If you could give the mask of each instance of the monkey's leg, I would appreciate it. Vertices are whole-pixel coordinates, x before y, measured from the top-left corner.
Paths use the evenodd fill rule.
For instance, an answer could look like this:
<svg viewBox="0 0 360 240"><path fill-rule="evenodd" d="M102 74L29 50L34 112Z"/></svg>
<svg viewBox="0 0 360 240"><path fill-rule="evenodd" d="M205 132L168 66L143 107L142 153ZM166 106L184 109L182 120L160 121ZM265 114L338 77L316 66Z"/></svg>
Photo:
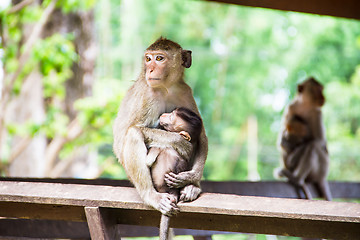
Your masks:
<svg viewBox="0 0 360 240"><path fill-rule="evenodd" d="M307 185L306 184L305 182L302 186L301 185L303 192L304 190L305 195L308 200L312 200L312 196L310 191Z"/></svg>
<svg viewBox="0 0 360 240"><path fill-rule="evenodd" d="M296 166L292 173L297 182L300 186L304 185L306 179L310 173L312 169L313 164L311 164L315 161L317 161L315 152L314 151L313 147L309 143L309 145L305 147L303 152L301 156L299 154L299 158Z"/></svg>
<svg viewBox="0 0 360 240"><path fill-rule="evenodd" d="M285 159L284 163L286 168L290 170L290 171L294 171L294 170L299 164L299 162L303 155L306 150L306 146L307 145L303 144L294 149L291 153L289 153Z"/></svg>
<svg viewBox="0 0 360 240"><path fill-rule="evenodd" d="M305 182L306 178L308 177L311 172L313 167L316 166L316 161L318 161L318 157L316 153L316 149L315 149L313 144L308 144L305 148L304 154L303 155L299 160L298 164L295 169L293 173L296 182L303 190L305 194L307 199L311 200L312 196L310 191Z"/></svg>
<svg viewBox="0 0 360 240"><path fill-rule="evenodd" d="M319 165L318 178L317 185L321 195L327 200L330 201L332 200L332 197L329 185L326 179L328 174L329 159L327 149L322 145L317 145L316 148L318 156L319 161Z"/></svg>
<svg viewBox="0 0 360 240"><path fill-rule="evenodd" d="M323 195L326 200L331 201L332 199L332 197L329 185L326 179L324 179L318 183L319 190L320 190L322 195Z"/></svg>
<svg viewBox="0 0 360 240"><path fill-rule="evenodd" d="M154 163L156 160L156 159L161 151L161 149L160 148L152 147L149 151L146 157L146 165L149 167L151 167Z"/></svg>
<svg viewBox="0 0 360 240"><path fill-rule="evenodd" d="M285 168L281 170L280 175L282 176L286 176L284 177L288 178L289 182L297 186L300 186L301 187L298 181L295 177L292 172L290 172L287 168L286 170Z"/></svg>
<svg viewBox="0 0 360 240"><path fill-rule="evenodd" d="M310 200L312 199L312 196L310 191L305 182L300 182L299 179L294 176L290 171L286 169L282 169L280 175L283 176L287 177L290 183L296 186L296 187L300 187L301 189L304 193L306 198ZM301 195L298 196L301 198Z"/></svg>

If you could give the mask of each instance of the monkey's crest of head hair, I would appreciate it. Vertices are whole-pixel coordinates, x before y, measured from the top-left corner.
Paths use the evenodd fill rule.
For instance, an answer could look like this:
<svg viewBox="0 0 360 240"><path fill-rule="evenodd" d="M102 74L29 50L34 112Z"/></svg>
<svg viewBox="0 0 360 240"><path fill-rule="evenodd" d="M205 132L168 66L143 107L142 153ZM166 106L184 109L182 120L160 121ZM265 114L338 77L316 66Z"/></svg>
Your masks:
<svg viewBox="0 0 360 240"><path fill-rule="evenodd" d="M161 37L157 39L154 43L149 46L146 50L153 51L159 50L163 50L167 51L175 49L182 49L182 47L178 44L177 43L165 38L161 36Z"/></svg>
<svg viewBox="0 0 360 240"><path fill-rule="evenodd" d="M202 130L202 121L201 117L191 110L187 108L181 107L177 108L176 109L176 114L186 122L188 123L188 129L183 129L187 131L188 131L191 136L191 142L195 142L198 141L200 135Z"/></svg>

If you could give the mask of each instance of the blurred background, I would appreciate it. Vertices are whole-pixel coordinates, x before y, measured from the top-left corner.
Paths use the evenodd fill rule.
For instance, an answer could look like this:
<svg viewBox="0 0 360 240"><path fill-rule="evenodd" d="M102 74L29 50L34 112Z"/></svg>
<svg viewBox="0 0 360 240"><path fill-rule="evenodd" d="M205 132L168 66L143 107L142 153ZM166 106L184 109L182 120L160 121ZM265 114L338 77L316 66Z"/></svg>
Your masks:
<svg viewBox="0 0 360 240"><path fill-rule="evenodd" d="M209 140L209 152L204 172L204 180L273 180L273 170L280 166L280 155L276 145L283 110L294 96L297 84L310 76L315 76L325 87L326 104L323 108L323 116L326 129L331 162L329 180L348 181L360 181L360 21L308 14L238 6L195 0L43 0L0 0L0 75L1 85L0 120L0 170L2 176L31 177L49 177L104 178L125 179L126 175L112 152L112 124L123 96L140 73L144 49L160 36L167 37L193 52L193 66L186 70L186 82L192 87L195 99L202 115ZM244 235L243 239L250 239L250 235ZM242 239L238 234L234 239Z"/></svg>

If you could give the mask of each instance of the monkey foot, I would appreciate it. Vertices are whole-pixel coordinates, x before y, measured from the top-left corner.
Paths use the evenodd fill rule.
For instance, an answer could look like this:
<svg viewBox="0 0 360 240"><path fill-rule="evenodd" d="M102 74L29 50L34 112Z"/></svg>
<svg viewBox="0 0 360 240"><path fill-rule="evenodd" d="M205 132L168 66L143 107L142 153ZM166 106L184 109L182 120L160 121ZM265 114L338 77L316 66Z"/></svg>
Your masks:
<svg viewBox="0 0 360 240"><path fill-rule="evenodd" d="M201 189L199 187L192 185L186 185L180 192L180 197L179 201L188 202L188 201L192 201L198 198L201 192Z"/></svg>

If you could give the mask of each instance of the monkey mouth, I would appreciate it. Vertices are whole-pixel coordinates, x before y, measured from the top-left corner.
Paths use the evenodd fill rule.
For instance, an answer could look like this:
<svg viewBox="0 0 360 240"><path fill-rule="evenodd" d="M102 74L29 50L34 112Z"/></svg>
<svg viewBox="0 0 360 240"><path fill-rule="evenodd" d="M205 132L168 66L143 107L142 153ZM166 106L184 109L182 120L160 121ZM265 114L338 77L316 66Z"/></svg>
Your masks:
<svg viewBox="0 0 360 240"><path fill-rule="evenodd" d="M150 81L154 80L157 81L162 79L159 78L149 78Z"/></svg>

